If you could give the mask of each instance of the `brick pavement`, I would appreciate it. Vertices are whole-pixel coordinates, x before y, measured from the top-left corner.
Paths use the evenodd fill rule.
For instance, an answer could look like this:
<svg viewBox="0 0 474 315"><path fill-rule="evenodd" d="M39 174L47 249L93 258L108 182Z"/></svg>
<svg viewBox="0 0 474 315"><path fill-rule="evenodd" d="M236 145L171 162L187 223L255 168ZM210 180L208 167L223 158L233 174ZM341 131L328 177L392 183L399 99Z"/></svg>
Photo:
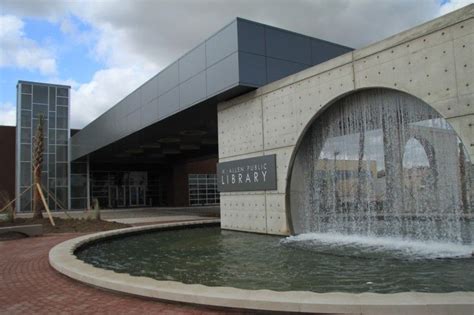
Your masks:
<svg viewBox="0 0 474 315"><path fill-rule="evenodd" d="M63 276L50 267L48 260L48 252L55 245L63 241L81 235L72 233L52 235L5 241L0 241L0 314L152 314L242 314L241 312L230 310L220 310L190 305L168 303L113 293L88 286Z"/></svg>

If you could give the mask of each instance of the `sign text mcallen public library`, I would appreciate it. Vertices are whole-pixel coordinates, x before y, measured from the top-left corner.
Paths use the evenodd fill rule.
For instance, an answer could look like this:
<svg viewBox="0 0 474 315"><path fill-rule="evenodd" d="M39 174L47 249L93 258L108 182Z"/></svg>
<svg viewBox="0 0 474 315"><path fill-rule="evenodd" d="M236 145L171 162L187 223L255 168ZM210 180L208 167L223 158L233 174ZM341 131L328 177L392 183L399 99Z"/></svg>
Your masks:
<svg viewBox="0 0 474 315"><path fill-rule="evenodd" d="M258 157L238 160L220 163L217 164L218 188L219 192L246 191L271 190L277 189L276 172L276 155L269 155Z"/></svg>

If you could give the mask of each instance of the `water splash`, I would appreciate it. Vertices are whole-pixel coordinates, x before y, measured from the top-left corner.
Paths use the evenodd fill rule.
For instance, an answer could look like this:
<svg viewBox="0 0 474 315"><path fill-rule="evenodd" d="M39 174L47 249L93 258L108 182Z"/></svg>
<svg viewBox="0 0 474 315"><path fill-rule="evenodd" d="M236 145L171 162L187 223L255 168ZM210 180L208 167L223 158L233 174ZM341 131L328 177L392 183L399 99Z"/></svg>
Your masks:
<svg viewBox="0 0 474 315"><path fill-rule="evenodd" d="M340 252L341 247L345 247L349 250L357 249L358 253L366 253L380 252L385 254L390 253L395 257L399 258L422 259L453 258L471 258L474 252L474 246L447 242L435 242L406 239L394 237L374 237L363 235L349 235L338 233L307 233L288 237L280 241L284 244L299 243L299 242L307 244L311 246L320 246L337 247Z"/></svg>
<svg viewBox="0 0 474 315"><path fill-rule="evenodd" d="M473 244L473 227L470 222L472 215L471 162L460 139L447 121L421 100L400 92L381 89L359 91L335 103L314 122L304 137L296 155L291 177L290 199L291 205L291 216L295 233L338 233L352 237L363 236L380 238L407 239L419 241L426 245L431 242L461 244Z"/></svg>

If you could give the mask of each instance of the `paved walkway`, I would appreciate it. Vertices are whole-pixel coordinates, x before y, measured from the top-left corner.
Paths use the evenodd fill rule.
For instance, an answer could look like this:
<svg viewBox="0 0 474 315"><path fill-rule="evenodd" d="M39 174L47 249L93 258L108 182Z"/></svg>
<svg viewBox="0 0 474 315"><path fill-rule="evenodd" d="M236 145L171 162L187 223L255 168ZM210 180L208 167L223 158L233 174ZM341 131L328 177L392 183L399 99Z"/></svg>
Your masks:
<svg viewBox="0 0 474 315"><path fill-rule="evenodd" d="M48 260L48 252L55 245L65 240L82 235L80 234L68 233L20 239L0 242L0 314L122 314L243 314L236 311L222 311L203 307L180 304L174 304L118 294L90 287L68 278L58 273L50 267Z"/></svg>
<svg viewBox="0 0 474 315"><path fill-rule="evenodd" d="M219 217L219 206L204 206L202 207L159 207L110 209L101 210L101 219L108 221L112 221L121 223L134 225L153 224L166 222L170 222L200 220L205 218L214 219ZM89 215L83 211L68 211L68 215L74 218L84 218ZM58 217L65 218L69 217L64 212L58 211L60 212L53 212L53 216ZM31 217L33 213L21 213L16 216L27 218Z"/></svg>

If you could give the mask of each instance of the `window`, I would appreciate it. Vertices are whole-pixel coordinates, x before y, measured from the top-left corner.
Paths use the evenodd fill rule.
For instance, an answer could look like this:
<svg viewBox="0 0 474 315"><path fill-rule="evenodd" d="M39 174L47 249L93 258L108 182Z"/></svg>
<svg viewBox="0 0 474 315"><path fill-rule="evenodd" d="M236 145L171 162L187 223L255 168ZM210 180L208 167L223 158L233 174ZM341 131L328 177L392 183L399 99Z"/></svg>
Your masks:
<svg viewBox="0 0 474 315"><path fill-rule="evenodd" d="M49 104L48 103L48 88L47 86L33 85L33 103Z"/></svg>
<svg viewBox="0 0 474 315"><path fill-rule="evenodd" d="M189 201L190 205L194 206L203 205L212 205L219 204L219 198L220 196L217 190L217 179L216 174L188 174L189 197Z"/></svg>

